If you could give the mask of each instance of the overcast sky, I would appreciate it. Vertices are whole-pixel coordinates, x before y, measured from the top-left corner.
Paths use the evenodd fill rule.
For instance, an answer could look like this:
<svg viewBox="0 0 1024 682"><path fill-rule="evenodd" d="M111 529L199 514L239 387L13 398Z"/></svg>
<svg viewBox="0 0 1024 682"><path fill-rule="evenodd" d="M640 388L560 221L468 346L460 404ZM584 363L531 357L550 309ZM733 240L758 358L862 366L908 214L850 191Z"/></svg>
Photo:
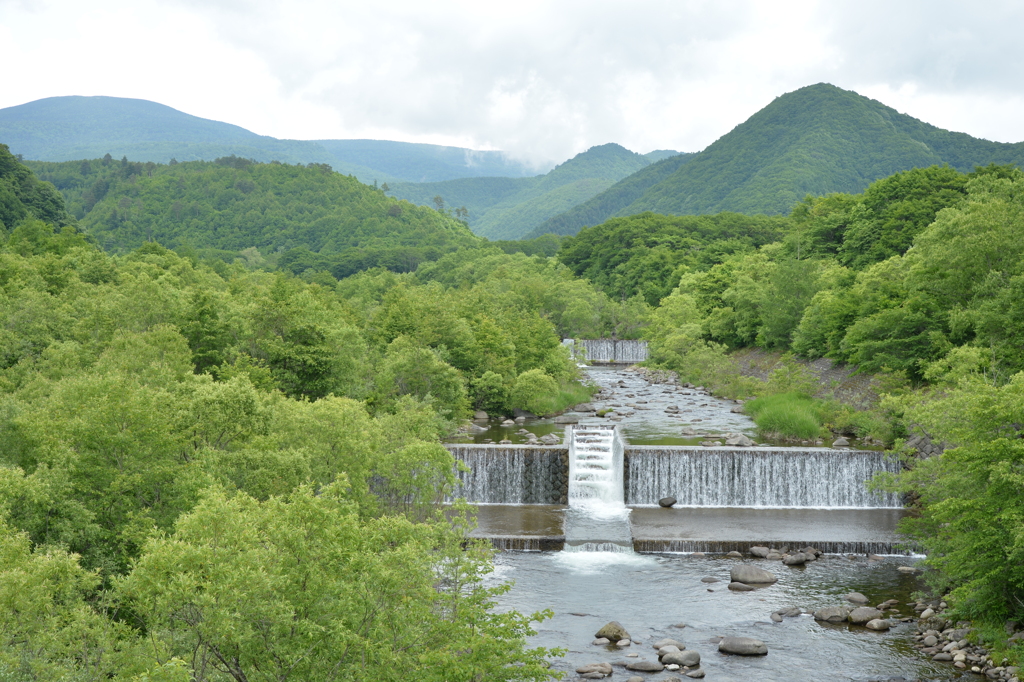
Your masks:
<svg viewBox="0 0 1024 682"><path fill-rule="evenodd" d="M598 143L617 142L640 153L663 148L697 152L785 92L822 81L856 91L940 127L1007 143L1024 140L1024 68L1020 39L1024 24L1024 3L873 0L808 2L644 0L626 2L517 0L513 2L288 0L0 0L0 38L5 62L0 87L0 108L58 95L106 95L153 100L194 115L233 123L258 133L283 138L378 138L506 150L526 160L561 161Z"/></svg>

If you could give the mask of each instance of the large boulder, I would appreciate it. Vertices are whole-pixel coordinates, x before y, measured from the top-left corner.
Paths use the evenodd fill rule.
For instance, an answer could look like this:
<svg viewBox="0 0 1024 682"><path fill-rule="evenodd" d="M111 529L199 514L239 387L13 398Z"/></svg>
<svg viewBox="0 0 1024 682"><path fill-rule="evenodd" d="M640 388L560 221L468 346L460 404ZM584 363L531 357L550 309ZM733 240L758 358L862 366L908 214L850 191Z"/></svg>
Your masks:
<svg viewBox="0 0 1024 682"><path fill-rule="evenodd" d="M867 606L862 606L852 610L849 614L848 619L850 623L863 625L873 620L883 618L882 612L877 609Z"/></svg>
<svg viewBox="0 0 1024 682"><path fill-rule="evenodd" d="M782 560L785 565L791 566L802 565L806 563L808 556L801 552L797 552L797 553L785 555Z"/></svg>
<svg viewBox="0 0 1024 682"><path fill-rule="evenodd" d="M613 672L611 664L602 662L598 663L593 663L578 667L575 671L579 674L594 673L602 673L606 676L610 676Z"/></svg>
<svg viewBox="0 0 1024 682"><path fill-rule="evenodd" d="M626 639L631 639L630 635L621 624L616 621L612 621L601 628L595 635L596 638L605 638L612 642L617 642Z"/></svg>
<svg viewBox="0 0 1024 682"><path fill-rule="evenodd" d="M770 551L768 547L758 546L752 546L749 550L751 555L761 558L766 558Z"/></svg>
<svg viewBox="0 0 1024 682"><path fill-rule="evenodd" d="M850 613L851 609L844 606L828 606L820 609L814 612L813 616L816 620L836 623L846 621Z"/></svg>
<svg viewBox="0 0 1024 682"><path fill-rule="evenodd" d="M766 655L768 651L766 644L762 641L754 638L744 637L725 637L719 644L719 652L740 655Z"/></svg>
<svg viewBox="0 0 1024 682"><path fill-rule="evenodd" d="M700 656L699 652L692 650L686 650L667 654L661 657L661 662L666 665L674 664L682 666L692 667L700 664Z"/></svg>
<svg viewBox="0 0 1024 682"><path fill-rule="evenodd" d="M768 571L765 570L751 564L738 564L733 566L730 573L732 582L738 582L746 584L769 584L777 581L776 576Z"/></svg>

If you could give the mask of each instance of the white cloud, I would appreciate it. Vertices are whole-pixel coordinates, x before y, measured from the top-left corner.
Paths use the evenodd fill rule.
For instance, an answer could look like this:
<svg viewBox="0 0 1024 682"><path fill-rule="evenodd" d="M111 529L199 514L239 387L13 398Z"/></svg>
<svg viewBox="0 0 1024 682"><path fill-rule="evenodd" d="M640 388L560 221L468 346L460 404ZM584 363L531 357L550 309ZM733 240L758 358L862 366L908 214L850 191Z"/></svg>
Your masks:
<svg viewBox="0 0 1024 682"><path fill-rule="evenodd" d="M372 3L330 0L176 0L15 1L0 0L0 41L19 55L19 68L6 70L0 107L63 94L103 94L155 100L193 114L234 123L263 134L295 138L375 137L504 149L525 158L558 162L592 145L614 141L641 152L663 147L695 152L783 93L821 80L855 90L936 125L1004 141L1024 140L1021 59L1014 42L1024 13L1015 3L985 3L983 13L962 2L788 2L673 0L522 2L502 4L457 1Z"/></svg>

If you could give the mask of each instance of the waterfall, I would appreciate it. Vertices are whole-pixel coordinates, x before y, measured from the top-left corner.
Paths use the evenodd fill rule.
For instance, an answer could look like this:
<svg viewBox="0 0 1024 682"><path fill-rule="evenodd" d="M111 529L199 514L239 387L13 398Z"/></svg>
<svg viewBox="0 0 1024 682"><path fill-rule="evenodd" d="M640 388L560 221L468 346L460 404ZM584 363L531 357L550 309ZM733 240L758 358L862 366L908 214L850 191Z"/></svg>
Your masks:
<svg viewBox="0 0 1024 682"><path fill-rule="evenodd" d="M878 471L897 472L900 463L880 452L815 449L800 450L776 448L746 449L633 446L627 452L626 501L632 505L653 505L666 496L676 497L678 505L698 507L863 508L898 508L902 506L898 495L868 491L864 484Z"/></svg>
<svg viewBox="0 0 1024 682"><path fill-rule="evenodd" d="M563 504L567 503L566 452L565 447L512 445L451 444L447 446L455 459L465 464L469 471L458 471L460 484L454 495L476 504Z"/></svg>
<svg viewBox="0 0 1024 682"><path fill-rule="evenodd" d="M571 429L569 443L568 509L564 521L565 551L599 551L632 552L632 537L629 522L629 512L624 502L623 468L624 452L623 441L614 426L600 426L588 427L578 426Z"/></svg>
<svg viewBox="0 0 1024 682"><path fill-rule="evenodd" d="M648 356L647 342L638 340L592 339L577 340L565 339L562 343L566 345L574 344L578 349L582 349L583 359L587 362L596 363L634 364L645 361Z"/></svg>

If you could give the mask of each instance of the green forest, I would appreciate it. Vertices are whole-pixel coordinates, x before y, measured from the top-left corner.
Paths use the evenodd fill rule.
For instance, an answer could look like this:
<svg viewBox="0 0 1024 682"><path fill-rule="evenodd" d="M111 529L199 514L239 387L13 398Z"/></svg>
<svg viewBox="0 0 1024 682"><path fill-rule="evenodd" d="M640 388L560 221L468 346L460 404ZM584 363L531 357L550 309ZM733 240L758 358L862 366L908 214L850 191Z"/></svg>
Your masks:
<svg viewBox="0 0 1024 682"><path fill-rule="evenodd" d="M196 680L547 680L553 651L529 647L526 637L550 613L499 613L491 607L505 587L485 586L492 550L464 539L475 512L461 503L439 512L455 485L455 462L441 443L479 408L496 415L558 413L590 396L562 338L646 338L652 365L731 397L756 398L751 411L761 430L799 439L841 433L873 438L906 459L904 472L873 483L909 494L919 513L903 530L928 553L926 580L957 614L998 635L1006 619L1024 619L1024 175L1013 164L967 168L929 164L896 172L856 190L798 197L782 215L639 213L583 228L574 237L494 242L474 236L450 205L416 206L319 164L261 164L236 157L163 165L112 159L22 164L0 144L0 502L0 680ZM800 361L822 357L857 366L885 387L872 407L852 406L813 387ZM765 382L743 374L735 352L753 347L781 354L782 362ZM950 446L941 456L918 459L905 444L917 432ZM994 645L1015 661L1024 653L1004 637Z"/></svg>

